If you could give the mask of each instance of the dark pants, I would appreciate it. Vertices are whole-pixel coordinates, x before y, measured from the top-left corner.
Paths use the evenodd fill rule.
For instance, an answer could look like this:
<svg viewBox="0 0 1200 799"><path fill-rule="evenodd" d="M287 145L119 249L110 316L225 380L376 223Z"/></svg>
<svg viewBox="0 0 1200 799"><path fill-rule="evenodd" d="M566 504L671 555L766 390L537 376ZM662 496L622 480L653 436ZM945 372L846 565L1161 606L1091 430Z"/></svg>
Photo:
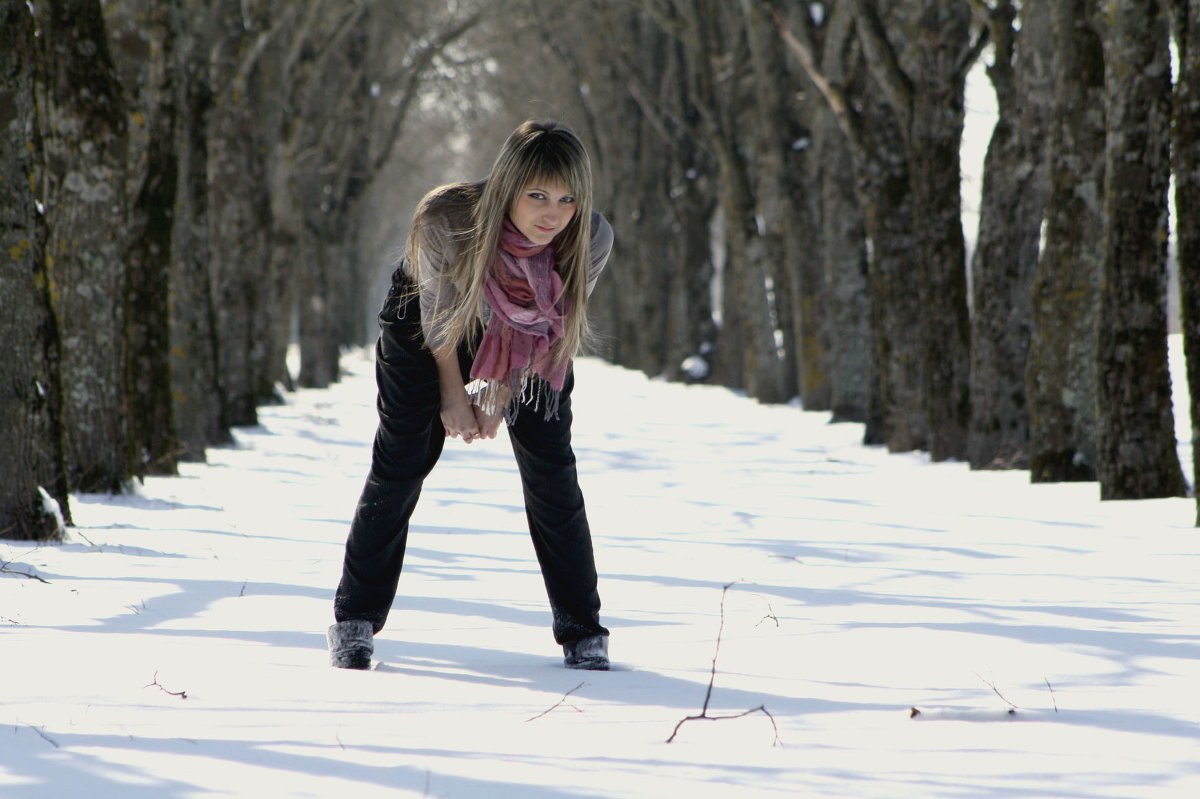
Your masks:
<svg viewBox="0 0 1200 799"><path fill-rule="evenodd" d="M348 535L342 576L335 598L335 618L339 621L363 619L371 622L377 634L383 627L395 595L403 561L410 520L424 480L441 455L446 435L440 419L440 398L437 365L421 338L418 299L408 298L403 277L397 277L379 318L381 330L376 356L379 424L374 443L371 467ZM599 624L600 604L591 538L571 444L571 394L574 374L568 374L556 419L545 420L542 410L523 405L508 431L520 473L529 528L551 605L554 637L560 643L609 632ZM469 374L470 358L464 347L459 353L461 371Z"/></svg>

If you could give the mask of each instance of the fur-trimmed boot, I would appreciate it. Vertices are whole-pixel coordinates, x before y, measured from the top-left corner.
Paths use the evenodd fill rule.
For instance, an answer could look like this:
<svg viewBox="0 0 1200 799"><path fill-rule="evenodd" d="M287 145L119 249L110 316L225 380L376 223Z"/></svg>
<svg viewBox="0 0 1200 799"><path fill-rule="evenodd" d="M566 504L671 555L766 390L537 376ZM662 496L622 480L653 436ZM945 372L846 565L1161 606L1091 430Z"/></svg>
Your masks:
<svg viewBox="0 0 1200 799"><path fill-rule="evenodd" d="M608 636L596 635L563 644L564 654L564 664L566 668L573 669L607 671L610 667L608 656Z"/></svg>
<svg viewBox="0 0 1200 799"><path fill-rule="evenodd" d="M373 625L367 620L348 620L332 624L327 631L327 639L330 656L330 664L335 667L364 670L370 668L373 651Z"/></svg>

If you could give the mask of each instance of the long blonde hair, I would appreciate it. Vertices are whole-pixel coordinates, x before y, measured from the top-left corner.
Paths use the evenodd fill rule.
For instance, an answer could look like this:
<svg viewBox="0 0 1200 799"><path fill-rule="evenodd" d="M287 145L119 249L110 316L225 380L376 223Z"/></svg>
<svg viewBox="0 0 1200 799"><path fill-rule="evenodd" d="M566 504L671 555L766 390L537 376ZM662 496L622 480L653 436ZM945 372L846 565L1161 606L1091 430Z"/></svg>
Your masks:
<svg viewBox="0 0 1200 799"><path fill-rule="evenodd" d="M590 336L587 314L587 285L591 262L592 173L589 158L580 140L568 129L555 122L529 121L517 127L504 143L487 178L482 182L452 184L434 189L418 204L410 230L408 249L411 273L421 284L420 237L434 210L448 208L469 212L469 228L457 233L465 239L458 258L445 265L444 278L449 279L458 291L452 307L436 309L432 323L444 345L457 347L465 341L474 343L483 324L484 280L497 256L503 221L527 185L534 180L561 183L575 199L575 214L553 243L557 270L563 282L569 310L564 322L564 334L552 350L556 364L575 355Z"/></svg>

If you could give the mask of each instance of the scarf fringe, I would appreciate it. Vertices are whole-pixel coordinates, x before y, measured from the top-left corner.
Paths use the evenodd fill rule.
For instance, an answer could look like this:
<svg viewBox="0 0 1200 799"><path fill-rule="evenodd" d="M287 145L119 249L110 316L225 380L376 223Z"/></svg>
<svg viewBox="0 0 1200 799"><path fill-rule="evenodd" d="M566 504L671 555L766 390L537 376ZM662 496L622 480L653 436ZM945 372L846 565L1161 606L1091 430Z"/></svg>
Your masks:
<svg viewBox="0 0 1200 799"><path fill-rule="evenodd" d="M515 387L498 381L482 379L477 379L468 385L468 392L471 396L472 402L488 415L494 415L500 411L500 400L502 389L508 389L509 398L503 409L503 414L506 424L511 427L516 422L521 406L526 406L533 412L541 411L545 422L559 417L561 398L561 392L551 386L549 382L530 370L526 370L520 377Z"/></svg>

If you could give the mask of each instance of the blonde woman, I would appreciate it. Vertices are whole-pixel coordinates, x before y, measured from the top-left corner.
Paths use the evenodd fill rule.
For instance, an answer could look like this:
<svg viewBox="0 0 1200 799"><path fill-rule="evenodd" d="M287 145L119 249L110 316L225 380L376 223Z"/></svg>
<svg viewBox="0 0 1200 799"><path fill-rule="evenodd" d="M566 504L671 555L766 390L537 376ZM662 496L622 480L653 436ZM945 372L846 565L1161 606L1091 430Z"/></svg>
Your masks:
<svg viewBox="0 0 1200 799"><path fill-rule="evenodd" d="M571 359L588 336L587 309L589 295L612 250L613 232L607 221L593 210L589 157L576 135L555 123L530 122L520 125L505 142L488 177L480 182L447 185L429 192L416 209L405 254L381 313L376 365L379 418L370 471L352 522L328 640L332 666L369 669L375 635L382 629L397 590L409 524L423 481L438 460L447 437L466 442L494 438L502 421L506 423L522 482L528 523L552 610L552 630L568 668L607 670L607 631L599 622L600 601L590 533L571 446Z"/></svg>

